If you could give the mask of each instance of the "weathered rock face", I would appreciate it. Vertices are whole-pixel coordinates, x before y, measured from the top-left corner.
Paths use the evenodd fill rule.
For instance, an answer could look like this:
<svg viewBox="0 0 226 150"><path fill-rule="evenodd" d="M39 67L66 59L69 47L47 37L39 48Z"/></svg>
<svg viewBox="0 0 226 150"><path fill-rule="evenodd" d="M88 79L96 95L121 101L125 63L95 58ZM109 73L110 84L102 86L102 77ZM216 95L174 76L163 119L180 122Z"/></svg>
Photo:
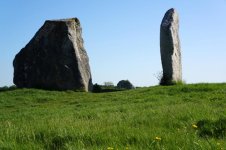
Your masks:
<svg viewBox="0 0 226 150"><path fill-rule="evenodd" d="M175 82L182 81L182 75L181 56L181 52L179 36L179 21L178 14L173 8L169 10L168 10L165 15L162 21L160 31L160 46L161 56L163 71L163 77L161 83L164 84L169 84Z"/></svg>
<svg viewBox="0 0 226 150"><path fill-rule="evenodd" d="M89 63L89 59L85 50L83 46L82 32L79 21L76 17L71 19L57 20L46 21L43 25L31 40L16 56L13 62L14 70L14 82L18 87L33 88L40 88L54 90L83 90L88 91L92 89L92 84L91 73Z"/></svg>

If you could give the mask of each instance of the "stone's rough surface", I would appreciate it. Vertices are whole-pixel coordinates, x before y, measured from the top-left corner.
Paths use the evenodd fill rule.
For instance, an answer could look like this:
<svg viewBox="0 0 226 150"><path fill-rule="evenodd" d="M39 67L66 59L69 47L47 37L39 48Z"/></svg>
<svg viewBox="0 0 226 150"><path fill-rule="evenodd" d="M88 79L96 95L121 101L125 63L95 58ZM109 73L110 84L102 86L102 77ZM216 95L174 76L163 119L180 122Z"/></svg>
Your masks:
<svg viewBox="0 0 226 150"><path fill-rule="evenodd" d="M118 82L117 87L117 88L128 89L134 89L134 87L130 81L126 80L122 80Z"/></svg>
<svg viewBox="0 0 226 150"><path fill-rule="evenodd" d="M14 70L14 82L18 87L27 88L38 88L54 90L79 90L90 91L92 87L92 83L91 74L89 63L89 59L85 50L83 46L82 32L79 21L76 17L71 19L58 20L54 20L46 21L43 25L31 40L15 57L13 62Z"/></svg>
<svg viewBox="0 0 226 150"><path fill-rule="evenodd" d="M181 53L179 35L179 22L178 13L173 8L169 10L168 10L165 15L162 21L160 31L160 40L161 58L162 62L163 72L162 84L172 83L175 82L182 81L182 74L181 57Z"/></svg>

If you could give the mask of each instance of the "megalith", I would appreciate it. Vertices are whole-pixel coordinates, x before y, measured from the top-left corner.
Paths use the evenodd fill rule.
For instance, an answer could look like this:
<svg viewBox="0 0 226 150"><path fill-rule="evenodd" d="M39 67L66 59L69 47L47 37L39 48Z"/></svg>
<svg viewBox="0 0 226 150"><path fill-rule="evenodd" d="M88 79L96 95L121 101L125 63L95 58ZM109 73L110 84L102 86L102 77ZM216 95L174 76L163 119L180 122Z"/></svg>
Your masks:
<svg viewBox="0 0 226 150"><path fill-rule="evenodd" d="M178 14L175 9L172 8L166 12L164 17L161 23L160 32L160 48L162 65L163 71L163 75L160 84L164 85L177 83L178 82L182 81L182 72L181 55L181 51L179 35L179 19Z"/></svg>
<svg viewBox="0 0 226 150"><path fill-rule="evenodd" d="M13 62L14 70L14 78L13 80L16 86L20 88L37 88L53 90L75 90L90 91L92 88L92 83L91 72L89 64L89 59L86 51L83 45L82 31L81 27L80 22L77 18L70 18L72 19L51 20L47 20L44 24L38 31L28 44L16 55Z"/></svg>

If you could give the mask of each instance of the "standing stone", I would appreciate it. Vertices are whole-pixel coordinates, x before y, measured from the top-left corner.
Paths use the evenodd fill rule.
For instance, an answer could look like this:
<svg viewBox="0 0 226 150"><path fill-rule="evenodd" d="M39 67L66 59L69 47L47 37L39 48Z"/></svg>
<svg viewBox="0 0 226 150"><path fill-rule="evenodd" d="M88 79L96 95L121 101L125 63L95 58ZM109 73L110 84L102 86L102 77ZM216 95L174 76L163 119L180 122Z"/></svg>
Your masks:
<svg viewBox="0 0 226 150"><path fill-rule="evenodd" d="M92 81L90 68L89 63L89 59L83 45L82 31L79 20L76 17L71 19L56 20L52 20L46 21L43 25L31 40L15 57L13 62L14 70L14 82L18 88L39 88L53 90L77 90L90 91L92 87Z"/></svg>
<svg viewBox="0 0 226 150"><path fill-rule="evenodd" d="M171 8L173 9L168 10L165 15L162 21L160 31L160 44L161 58L163 70L163 76L160 82L160 84L164 85L178 83L176 82L182 81L182 73L181 56L181 52L179 36L179 21L178 14L175 9Z"/></svg>

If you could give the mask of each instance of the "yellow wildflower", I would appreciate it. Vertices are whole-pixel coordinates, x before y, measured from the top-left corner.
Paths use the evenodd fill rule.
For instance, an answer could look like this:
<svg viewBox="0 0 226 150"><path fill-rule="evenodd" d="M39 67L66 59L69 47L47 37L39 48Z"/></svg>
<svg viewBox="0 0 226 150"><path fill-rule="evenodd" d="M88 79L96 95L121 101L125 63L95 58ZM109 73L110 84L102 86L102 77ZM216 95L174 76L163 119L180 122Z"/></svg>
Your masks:
<svg viewBox="0 0 226 150"><path fill-rule="evenodd" d="M159 137L155 137L156 142L157 141L161 141L161 138Z"/></svg>
<svg viewBox="0 0 226 150"><path fill-rule="evenodd" d="M194 124L191 126L196 129L198 128L198 126Z"/></svg>
<svg viewBox="0 0 226 150"><path fill-rule="evenodd" d="M108 147L107 150L113 150L115 148L111 147Z"/></svg>

